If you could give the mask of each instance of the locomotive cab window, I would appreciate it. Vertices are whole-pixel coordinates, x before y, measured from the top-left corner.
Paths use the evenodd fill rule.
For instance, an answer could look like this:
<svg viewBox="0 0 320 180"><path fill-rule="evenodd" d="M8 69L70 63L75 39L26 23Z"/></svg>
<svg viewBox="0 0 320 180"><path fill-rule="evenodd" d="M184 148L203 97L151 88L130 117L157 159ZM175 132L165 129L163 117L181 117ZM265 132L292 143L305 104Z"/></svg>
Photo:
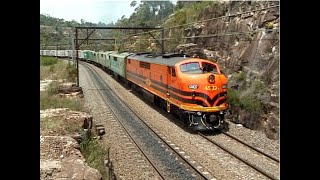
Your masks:
<svg viewBox="0 0 320 180"><path fill-rule="evenodd" d="M202 72L200 65L198 62L190 62L192 63L187 63L180 65L180 70L182 73L193 74L201 74Z"/></svg>

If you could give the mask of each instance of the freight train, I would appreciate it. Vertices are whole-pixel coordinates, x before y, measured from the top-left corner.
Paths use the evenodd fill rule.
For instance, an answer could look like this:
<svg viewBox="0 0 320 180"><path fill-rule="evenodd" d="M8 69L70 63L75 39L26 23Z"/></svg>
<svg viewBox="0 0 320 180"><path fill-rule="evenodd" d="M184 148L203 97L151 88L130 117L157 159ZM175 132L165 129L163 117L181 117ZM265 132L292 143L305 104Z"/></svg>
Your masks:
<svg viewBox="0 0 320 180"><path fill-rule="evenodd" d="M114 75L119 79L124 80L131 87L141 92L147 93L153 98L153 102L158 106L164 108L168 113L172 113L178 116L185 124L189 128L196 131L206 131L221 130L226 124L224 116L229 107L227 100L227 89L228 81L226 77L223 73L218 64L208 60L190 57L184 54L173 54L133 53L127 52L105 51L78 50L78 56L79 60L91 63ZM40 56L69 57L76 56L76 50L40 50Z"/></svg>

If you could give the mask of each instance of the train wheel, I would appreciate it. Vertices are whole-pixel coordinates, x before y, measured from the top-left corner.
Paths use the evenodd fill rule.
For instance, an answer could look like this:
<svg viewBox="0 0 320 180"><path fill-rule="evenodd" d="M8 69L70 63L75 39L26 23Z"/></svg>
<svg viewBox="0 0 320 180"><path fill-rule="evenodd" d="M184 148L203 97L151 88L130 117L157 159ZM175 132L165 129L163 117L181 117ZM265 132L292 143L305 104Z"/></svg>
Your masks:
<svg viewBox="0 0 320 180"><path fill-rule="evenodd" d="M155 96L154 97L154 102L156 106L160 107L161 99L159 97Z"/></svg>
<svg viewBox="0 0 320 180"><path fill-rule="evenodd" d="M132 83L129 81L127 81L127 85L130 89L132 87Z"/></svg>
<svg viewBox="0 0 320 180"><path fill-rule="evenodd" d="M188 119L186 118L183 119L183 120L185 127L189 127L190 125L190 123Z"/></svg>
<svg viewBox="0 0 320 180"><path fill-rule="evenodd" d="M184 123L185 127L189 127L189 122L187 117L186 114L185 114L181 112L178 113L178 114L180 121L182 121Z"/></svg>

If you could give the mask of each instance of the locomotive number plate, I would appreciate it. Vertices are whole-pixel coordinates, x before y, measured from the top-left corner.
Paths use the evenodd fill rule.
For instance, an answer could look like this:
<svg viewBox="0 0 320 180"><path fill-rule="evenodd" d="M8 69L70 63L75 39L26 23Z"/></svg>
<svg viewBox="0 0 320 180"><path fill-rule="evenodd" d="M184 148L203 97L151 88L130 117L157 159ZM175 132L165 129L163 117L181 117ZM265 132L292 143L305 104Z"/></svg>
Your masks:
<svg viewBox="0 0 320 180"><path fill-rule="evenodd" d="M211 85L207 85L206 87L205 85L205 90L217 90L219 88L217 86Z"/></svg>

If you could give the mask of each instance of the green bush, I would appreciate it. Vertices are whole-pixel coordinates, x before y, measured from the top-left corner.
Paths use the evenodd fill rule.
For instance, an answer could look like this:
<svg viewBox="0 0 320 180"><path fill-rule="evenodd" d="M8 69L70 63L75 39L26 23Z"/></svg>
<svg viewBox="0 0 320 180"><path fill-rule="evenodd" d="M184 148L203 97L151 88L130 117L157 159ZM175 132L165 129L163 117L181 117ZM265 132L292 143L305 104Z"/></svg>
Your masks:
<svg viewBox="0 0 320 180"><path fill-rule="evenodd" d="M68 75L67 79L68 77L68 80L75 81L75 80L77 77L77 69L74 65L68 64L67 69Z"/></svg>
<svg viewBox="0 0 320 180"><path fill-rule="evenodd" d="M42 57L41 55L40 60L40 65L43 66L50 66L56 64L58 62L57 58L53 57Z"/></svg>
<svg viewBox="0 0 320 180"><path fill-rule="evenodd" d="M239 107L244 110L248 112L258 112L262 110L262 105L260 101L256 96L255 94L250 93L242 95L241 94L239 90L232 89L228 89L228 100L227 100L231 105L232 106Z"/></svg>
<svg viewBox="0 0 320 180"><path fill-rule="evenodd" d="M255 80L252 85L254 90L253 91L254 94L263 93L265 93L267 89L267 88L263 81L259 80Z"/></svg>
<svg viewBox="0 0 320 180"><path fill-rule="evenodd" d="M236 82L244 81L246 78L246 73L242 71L241 71L237 73L233 73L235 74L233 75Z"/></svg>
<svg viewBox="0 0 320 180"><path fill-rule="evenodd" d="M245 110L249 112L257 112L261 111L262 107L262 105L260 101L255 95L251 94L248 94L241 97L241 103L240 107Z"/></svg>
<svg viewBox="0 0 320 180"><path fill-rule="evenodd" d="M240 106L241 102L240 104L240 95L239 90L237 90L229 88L227 94L228 92L228 100L227 98L228 103L229 103L233 106Z"/></svg>

